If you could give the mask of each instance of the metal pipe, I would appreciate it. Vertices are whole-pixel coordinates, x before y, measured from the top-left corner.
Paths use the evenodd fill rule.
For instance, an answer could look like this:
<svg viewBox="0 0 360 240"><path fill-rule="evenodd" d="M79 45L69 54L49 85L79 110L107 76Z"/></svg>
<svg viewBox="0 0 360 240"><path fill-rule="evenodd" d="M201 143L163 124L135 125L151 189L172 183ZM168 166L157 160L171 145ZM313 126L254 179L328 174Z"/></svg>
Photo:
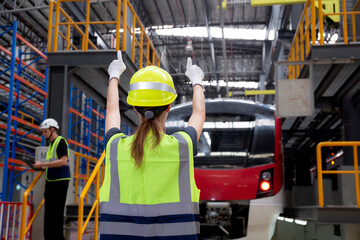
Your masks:
<svg viewBox="0 0 360 240"><path fill-rule="evenodd" d="M119 0L117 2L117 7L116 24L116 51L120 50L120 27L121 11L121 1Z"/></svg>
<svg viewBox="0 0 360 240"><path fill-rule="evenodd" d="M348 44L348 38L347 21L347 15L346 11L347 13L346 4L346 0L342 0L343 18L343 23L344 39L344 43L347 44ZM320 1L322 0L319 0L319 3L320 5ZM320 10L320 7L319 8Z"/></svg>
<svg viewBox="0 0 360 240"><path fill-rule="evenodd" d="M319 23L319 27L320 41L320 45L324 45L323 27L323 15L322 0L318 0L318 9Z"/></svg>
<svg viewBox="0 0 360 240"><path fill-rule="evenodd" d="M241 75L242 77L245 76L254 76L254 77L264 73L261 71L234 71L236 72L230 71L229 74ZM221 71L214 71L212 72L204 72L204 75L216 74L220 74L223 72ZM174 77L175 76L185 76L185 73L176 73L171 75Z"/></svg>
<svg viewBox="0 0 360 240"><path fill-rule="evenodd" d="M9 97L8 105L7 110L8 108L7 124L8 128L6 130L5 156L4 161L3 178L2 195L1 197L3 202L7 200L7 188L8 168L8 164L10 147L11 127L12 108L13 102L13 95L14 83L15 77L14 79L15 71L15 65L16 45L17 25L17 21L14 21L13 25L12 46L12 52L10 68L10 76Z"/></svg>
<svg viewBox="0 0 360 240"><path fill-rule="evenodd" d="M60 10L60 1L58 1L57 0L56 5L55 19L54 40L53 48L52 52L56 52L57 50L58 34L59 33L58 26Z"/></svg>
<svg viewBox="0 0 360 240"><path fill-rule="evenodd" d="M313 1L307 0L311 2L311 25L312 33L311 31L312 44L313 46L316 45L316 16L315 5L315 1Z"/></svg>
<svg viewBox="0 0 360 240"><path fill-rule="evenodd" d="M207 5L206 0L202 0L203 12L204 10L205 25L207 29L208 33L208 36L210 44L211 57L214 71L217 71L216 70L216 65L215 56L214 45L212 41L212 37L209 25L207 14ZM217 76L215 72L214 72L214 76L216 81L218 82ZM218 94L220 89L217 85L217 92Z"/></svg>
<svg viewBox="0 0 360 240"><path fill-rule="evenodd" d="M85 23L86 21L85 26L85 35L82 37L84 37L83 42L84 44L82 48L83 51L87 51L88 49L89 33L89 29L90 13L90 2L91 1L87 0L86 5L86 18Z"/></svg>
<svg viewBox="0 0 360 240"><path fill-rule="evenodd" d="M356 196L357 206L360 207L360 198L359 181L359 171L358 160L358 156L357 145L353 145L353 150L354 164L355 178L355 182Z"/></svg>
<svg viewBox="0 0 360 240"><path fill-rule="evenodd" d="M316 150L317 162L317 168L318 186L318 193L319 205L320 207L324 207L323 190L323 182L322 171L321 154L321 148L322 146L320 142L317 146Z"/></svg>
<svg viewBox="0 0 360 240"><path fill-rule="evenodd" d="M22 12L26 11L26 12L34 10L39 10L44 9L50 7L46 5L46 6L31 7L27 8L22 8L10 10L2 11L0 11L0 15L3 14L15 13Z"/></svg>
<svg viewBox="0 0 360 240"><path fill-rule="evenodd" d="M127 50L126 47L127 24L127 0L124 0L123 5L123 28L122 45L122 51L126 52L125 51Z"/></svg>
<svg viewBox="0 0 360 240"><path fill-rule="evenodd" d="M220 21L222 33L222 48L223 56L224 66L224 70L226 86L226 97L229 97L229 93L228 78L228 67L226 51L226 46L224 34L224 26L223 11L221 3L221 0L218 0L219 4L220 16Z"/></svg>
<svg viewBox="0 0 360 240"><path fill-rule="evenodd" d="M48 53L51 52L52 42L52 35L53 13L53 4L55 0L50 0L49 7L48 24L48 40L47 51Z"/></svg>

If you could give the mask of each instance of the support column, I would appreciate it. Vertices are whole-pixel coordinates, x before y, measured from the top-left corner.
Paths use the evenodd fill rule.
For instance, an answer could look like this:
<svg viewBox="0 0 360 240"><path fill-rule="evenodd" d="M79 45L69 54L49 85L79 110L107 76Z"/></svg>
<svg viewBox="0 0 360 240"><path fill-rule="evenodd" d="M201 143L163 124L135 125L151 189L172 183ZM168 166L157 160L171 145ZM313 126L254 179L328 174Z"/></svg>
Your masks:
<svg viewBox="0 0 360 240"><path fill-rule="evenodd" d="M69 117L70 85L70 82L68 78L68 66L64 65L60 66L50 66L49 77L48 95L47 114L47 118L54 118L59 124L60 129L59 134L66 139L68 138L68 131L69 125L68 121Z"/></svg>

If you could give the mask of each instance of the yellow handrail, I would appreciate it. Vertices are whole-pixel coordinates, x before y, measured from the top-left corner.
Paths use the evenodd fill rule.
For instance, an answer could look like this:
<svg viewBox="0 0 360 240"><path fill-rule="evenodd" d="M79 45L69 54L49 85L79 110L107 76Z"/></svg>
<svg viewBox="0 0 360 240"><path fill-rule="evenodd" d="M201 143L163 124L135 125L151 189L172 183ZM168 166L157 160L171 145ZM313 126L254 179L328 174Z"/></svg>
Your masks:
<svg viewBox="0 0 360 240"><path fill-rule="evenodd" d="M99 199L100 177L100 169L102 164L103 164L105 156L105 151L104 151L98 161L95 167L84 188L79 198L78 219L78 225L77 240L82 240L82 236L91 217L94 211L95 211L94 222L94 240L97 240L98 225L99 219ZM94 180L96 176L95 198L94 204L93 205L84 224L83 223L83 215L84 201L84 197L88 195L87 194L91 185Z"/></svg>
<svg viewBox="0 0 360 240"><path fill-rule="evenodd" d="M96 46L93 42L89 40L89 30L91 25L103 24L104 25L116 25L115 40L116 38L115 50L120 50L120 29L122 32L122 51L127 51L127 31L131 36L131 50L130 54L133 62L138 64L139 69L150 64L160 66L160 58L156 51L139 18L130 2L127 0L114 0L117 5L115 21L90 21L90 15L91 11L90 4L97 1L87 0L50 0L49 9L48 40L48 52L58 52L58 39L62 38L64 42L63 50L70 50L70 45L73 50L79 50L72 42L72 36L71 27L80 34L82 51L87 51L89 44L94 50L98 50ZM62 2L75 2L86 1L86 6L85 21L79 22L73 21L69 15L60 6ZM129 27L127 20L127 14L129 9L132 14L132 20L131 18L132 27ZM53 17L54 2L55 4L55 17ZM59 29L62 26L67 29L62 31ZM122 30L121 26L121 13L122 15ZM66 19L62 23L60 19ZM64 18L59 18L61 14ZM147 61L142 61L144 57ZM54 25L52 22L54 18ZM81 27L85 30L83 31L80 27Z"/></svg>
<svg viewBox="0 0 360 240"><path fill-rule="evenodd" d="M40 171L24 193L23 195L23 199L21 215L20 232L20 240L24 240L27 232L29 230L32 223L43 204L44 202L44 198L42 201L28 225L27 227L26 224L26 209L28 198L28 196L42 175L44 171Z"/></svg>
<svg viewBox="0 0 360 240"><path fill-rule="evenodd" d="M353 14L352 17L353 35L353 42L356 42L356 25L355 18L355 14ZM360 3L360 0L358 0L352 10L354 13L358 7Z"/></svg>
<svg viewBox="0 0 360 240"><path fill-rule="evenodd" d="M74 196L74 203L77 203L78 197L78 192L79 180L84 180L86 183L89 179L90 171L90 162L93 162L95 165L98 161L98 159L84 154L78 153L80 152L76 152L74 153L75 159L75 164L74 179L75 183ZM80 158L82 158L86 159L87 162L86 167L86 171L85 176L81 176L79 173L80 163ZM105 176L101 175L100 183L102 183L103 179L103 177ZM88 192L86 195L86 204L88 201Z"/></svg>
<svg viewBox="0 0 360 240"><path fill-rule="evenodd" d="M318 187L319 206L324 208L323 186L323 174L355 174L355 180L356 196L357 206L360 207L360 198L359 179L359 175L358 158L357 147L359 147L360 146L360 142L350 141L345 141L341 142L322 142L317 145L316 153L317 155L317 165ZM324 147L330 147L332 146L348 146L353 147L354 167L354 171L338 171L322 170L321 148Z"/></svg>
<svg viewBox="0 0 360 240"><path fill-rule="evenodd" d="M307 0L304 6L304 9L300 19L299 24L296 30L290 51L289 50L288 61L297 61L304 58L306 60L310 53L311 46L316 45L325 45L324 38L323 20L325 17L336 16L342 17L343 23L343 29L344 45L349 43L347 16L352 15L352 20L351 24L352 26L352 33L353 37L351 41L356 42L356 33L355 16L360 15L360 11L356 11L356 10L360 3L360 0L358 0L354 7L352 11L348 12L346 9L346 0L341 0L342 8L344 10L340 11L331 13L324 13L322 7L322 0ZM294 79L299 76L303 66L301 65L293 65L288 67L289 72L288 79ZM319 38L317 41L316 30L317 25L319 28L318 36ZM309 41L309 36L311 32L311 41ZM316 12L316 3L318 7Z"/></svg>
<svg viewBox="0 0 360 240"><path fill-rule="evenodd" d="M316 25L315 6L315 2L312 0L308 0L305 4L304 9L300 18L299 25L296 30L288 58L289 61L296 61L296 55L298 54L295 50L299 44L304 46L304 39L305 41L305 46L306 52L305 56L307 57L310 51L310 43L309 39L310 31L311 29L311 43L315 45L316 37ZM296 78L299 71L294 71L298 68L294 65L289 66L289 78L292 79ZM306 38L301 37L304 35L303 31L305 31ZM297 40L300 35L300 41ZM301 49L305 49L302 46ZM310 17L310 22L309 20Z"/></svg>
<svg viewBox="0 0 360 240"><path fill-rule="evenodd" d="M45 202L45 198L43 198L38 208L34 214L28 225L25 230L25 233L27 233L36 217L40 210L42 206L43 206Z"/></svg>
<svg viewBox="0 0 360 240"><path fill-rule="evenodd" d="M353 11L355 11L360 4L360 0L358 0L354 6Z"/></svg>

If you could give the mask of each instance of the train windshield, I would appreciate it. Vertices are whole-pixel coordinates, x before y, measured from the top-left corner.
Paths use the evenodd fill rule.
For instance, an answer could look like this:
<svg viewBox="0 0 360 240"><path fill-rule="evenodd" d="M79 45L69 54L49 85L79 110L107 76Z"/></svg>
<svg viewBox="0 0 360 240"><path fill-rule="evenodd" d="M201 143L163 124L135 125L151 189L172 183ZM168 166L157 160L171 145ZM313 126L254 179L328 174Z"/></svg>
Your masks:
<svg viewBox="0 0 360 240"><path fill-rule="evenodd" d="M274 120L264 116L246 115L235 113L207 113L203 131L197 146L198 152L194 159L196 168L243 168L272 163L274 160ZM187 119L179 119L182 115L178 114L178 121L173 121L177 118L173 118L166 123L167 133L171 133L182 130L187 125Z"/></svg>

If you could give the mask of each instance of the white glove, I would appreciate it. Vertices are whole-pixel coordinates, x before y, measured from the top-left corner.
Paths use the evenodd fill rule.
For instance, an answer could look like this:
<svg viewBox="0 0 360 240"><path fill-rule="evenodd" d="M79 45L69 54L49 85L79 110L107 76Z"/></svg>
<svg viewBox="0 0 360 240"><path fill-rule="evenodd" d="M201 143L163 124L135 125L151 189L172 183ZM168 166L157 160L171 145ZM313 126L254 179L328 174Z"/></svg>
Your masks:
<svg viewBox="0 0 360 240"><path fill-rule="evenodd" d="M111 78L115 78L119 79L121 74L126 70L126 67L122 59L122 56L121 51L117 51L117 59L112 61L108 68L109 80L113 79Z"/></svg>
<svg viewBox="0 0 360 240"><path fill-rule="evenodd" d="M197 85L197 84L203 87L203 85L202 81L204 77L204 74L200 67L199 67L196 65L192 65L192 59L189 57L188 56L187 63L187 69L185 73L185 75L189 78L192 83L193 86Z"/></svg>

